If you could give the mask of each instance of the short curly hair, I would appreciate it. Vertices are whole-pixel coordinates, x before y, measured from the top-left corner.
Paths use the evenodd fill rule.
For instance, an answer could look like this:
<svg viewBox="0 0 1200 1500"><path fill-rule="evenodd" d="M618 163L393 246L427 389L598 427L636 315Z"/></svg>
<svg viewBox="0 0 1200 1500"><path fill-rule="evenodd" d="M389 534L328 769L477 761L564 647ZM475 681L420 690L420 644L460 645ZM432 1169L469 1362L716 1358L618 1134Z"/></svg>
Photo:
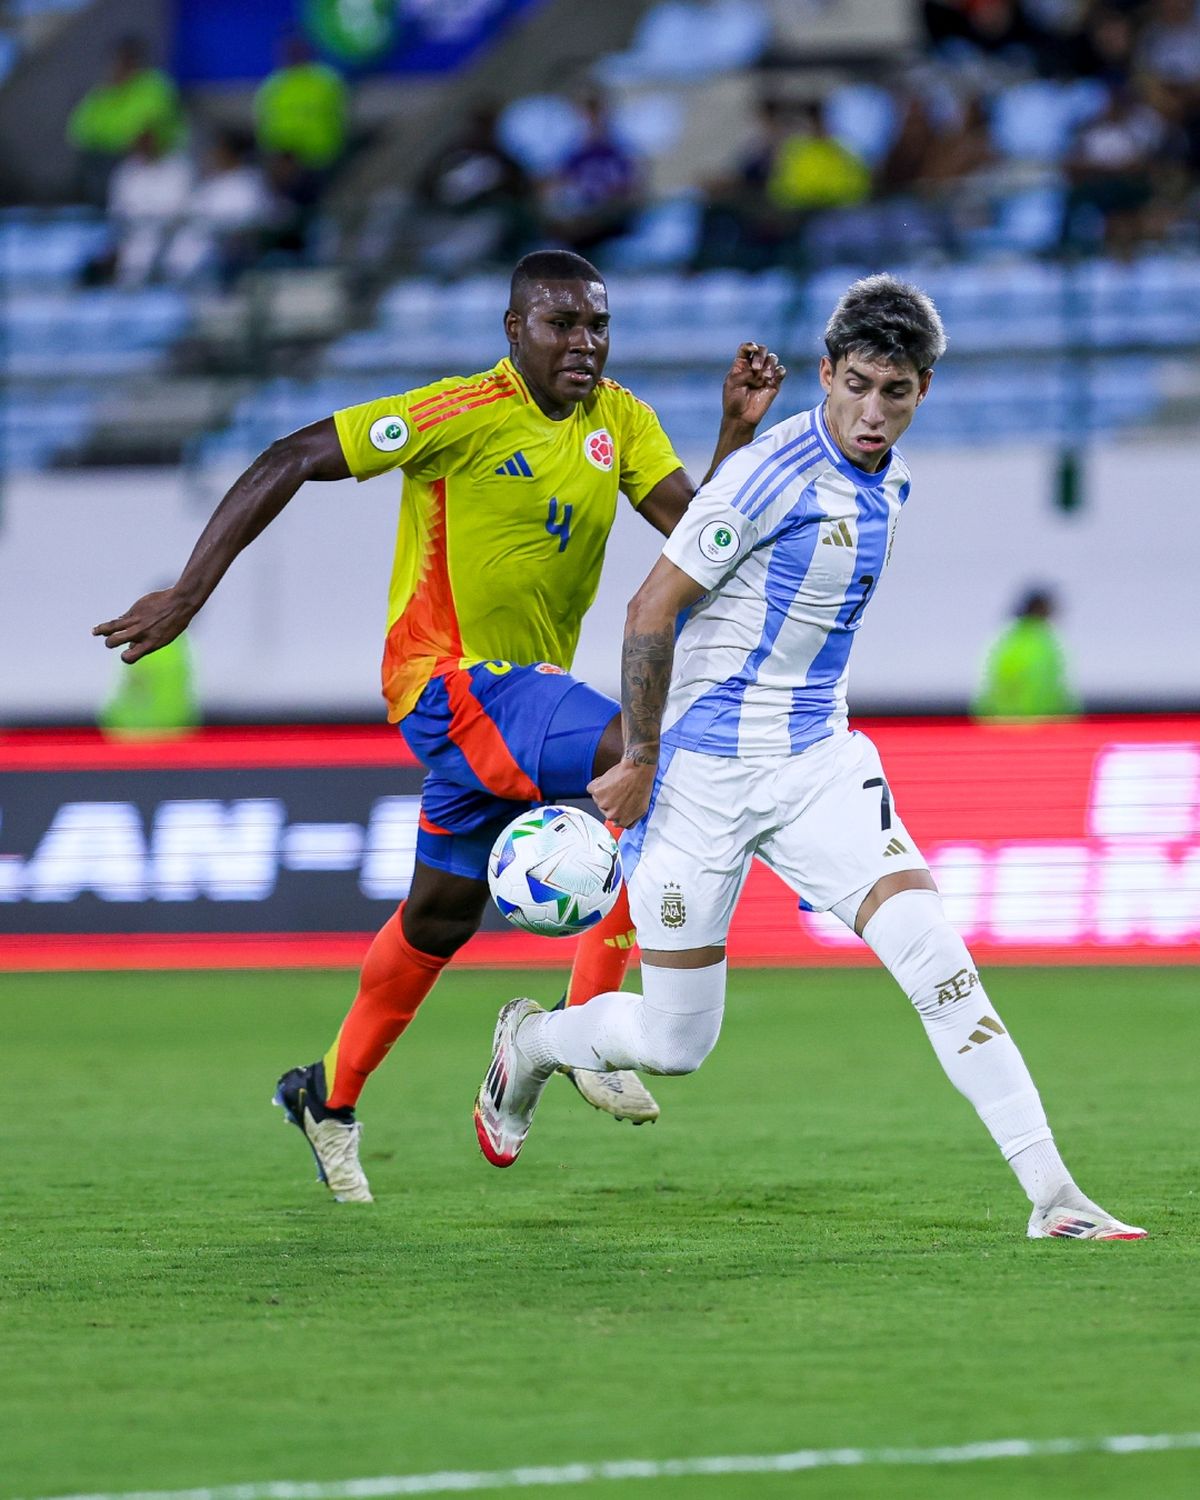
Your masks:
<svg viewBox="0 0 1200 1500"><path fill-rule="evenodd" d="M848 353L855 352L893 363L910 363L919 373L930 369L945 351L947 341L941 318L931 298L917 287L884 272L855 281L842 296L828 321L824 336L829 357L834 365Z"/></svg>
<svg viewBox="0 0 1200 1500"><path fill-rule="evenodd" d="M594 265L583 257L573 252L560 250L541 250L528 253L517 262L513 272L510 287L510 306L515 308L521 305L531 286L541 283L559 281L578 281L605 286L604 278Z"/></svg>

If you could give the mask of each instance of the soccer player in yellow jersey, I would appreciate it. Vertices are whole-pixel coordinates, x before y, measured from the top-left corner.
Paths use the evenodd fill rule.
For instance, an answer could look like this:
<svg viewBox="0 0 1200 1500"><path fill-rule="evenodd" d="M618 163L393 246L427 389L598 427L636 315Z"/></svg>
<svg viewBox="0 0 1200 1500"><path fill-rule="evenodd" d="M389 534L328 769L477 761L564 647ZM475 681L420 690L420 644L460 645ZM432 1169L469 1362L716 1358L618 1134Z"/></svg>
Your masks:
<svg viewBox="0 0 1200 1500"><path fill-rule="evenodd" d="M492 369L343 410L273 443L234 484L215 511L175 586L150 594L95 630L130 663L165 645L185 629L238 553L262 531L307 480L366 479L399 468L404 476L382 675L390 719L426 768L415 869L409 895L371 944L351 1009L325 1058L281 1077L276 1098L310 1141L321 1177L340 1201L371 1201L369 1186L359 1164L356 1106L363 1085L412 1018L448 960L476 931L487 901L486 864L494 836L522 805L585 794L588 782L621 759L619 705L568 674L584 614L594 598L620 489L654 527L669 535L695 490L651 408L603 376L609 343L609 315L603 278L588 261L564 251L527 255L515 268L504 326L511 353ZM724 383L722 420L713 466L752 438L786 372L760 345L743 344ZM576 1004L620 985L632 935L625 899L580 941L568 999ZM575 1077L585 1098L621 1118L653 1119L658 1108L633 1075Z"/></svg>

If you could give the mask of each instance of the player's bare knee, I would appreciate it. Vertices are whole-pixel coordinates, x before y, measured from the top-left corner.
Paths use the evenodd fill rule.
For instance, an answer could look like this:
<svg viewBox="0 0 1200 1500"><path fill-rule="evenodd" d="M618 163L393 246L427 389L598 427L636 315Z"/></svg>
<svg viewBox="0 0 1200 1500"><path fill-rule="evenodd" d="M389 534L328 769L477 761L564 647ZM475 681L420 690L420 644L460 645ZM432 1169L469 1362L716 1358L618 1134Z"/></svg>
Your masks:
<svg viewBox="0 0 1200 1500"><path fill-rule="evenodd" d="M473 936L479 925L479 916L439 912L419 909L413 912L406 903L402 924L405 939L418 951L436 957L451 957Z"/></svg>

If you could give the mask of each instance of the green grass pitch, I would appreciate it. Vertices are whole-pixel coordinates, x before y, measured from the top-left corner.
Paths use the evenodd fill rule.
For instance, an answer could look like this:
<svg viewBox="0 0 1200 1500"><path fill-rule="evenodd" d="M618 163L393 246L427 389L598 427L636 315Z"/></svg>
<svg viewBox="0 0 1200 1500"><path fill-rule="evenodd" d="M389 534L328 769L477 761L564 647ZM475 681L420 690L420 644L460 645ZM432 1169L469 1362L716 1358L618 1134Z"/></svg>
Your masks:
<svg viewBox="0 0 1200 1500"><path fill-rule="evenodd" d="M970 1109L944 1080L907 1003L882 972L734 972L724 1037L697 1077L658 1081L661 1122L635 1130L594 1113L554 1079L521 1162L499 1173L478 1155L469 1114L499 1003L516 992L556 999L561 976L451 971L363 1098L364 1160L379 1200L373 1208L337 1207L315 1183L306 1144L267 1103L277 1073L322 1051L353 987L349 974L0 975L5 1092L0 1160L0 1499L608 1460L1200 1431L1200 1276L1195 1166L1200 1018L1194 970L993 970L989 993L1030 1060L1066 1158L1086 1191L1154 1234L1144 1244L1027 1243L1025 1201ZM782 1476L637 1480L536 1494L613 1493L614 1500L885 1496L1167 1496L1200 1494L1198 1452L983 1462L960 1468L826 1470Z"/></svg>

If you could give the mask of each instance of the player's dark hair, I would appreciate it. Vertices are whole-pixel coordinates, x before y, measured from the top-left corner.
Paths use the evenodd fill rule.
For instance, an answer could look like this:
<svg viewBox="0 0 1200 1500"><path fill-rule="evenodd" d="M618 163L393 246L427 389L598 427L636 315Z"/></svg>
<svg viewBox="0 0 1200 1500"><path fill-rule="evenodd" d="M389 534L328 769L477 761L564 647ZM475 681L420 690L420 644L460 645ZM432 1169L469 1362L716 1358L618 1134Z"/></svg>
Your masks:
<svg viewBox="0 0 1200 1500"><path fill-rule="evenodd" d="M852 284L840 299L825 329L826 348L833 365L850 352L894 363L910 363L919 373L928 370L945 351L947 341L941 319L931 298L918 288L884 272L863 278Z"/></svg>
<svg viewBox="0 0 1200 1500"><path fill-rule="evenodd" d="M513 272L510 290L510 307L517 307L529 286L551 281L581 281L605 286L604 278L594 265L578 254L563 250L532 251L519 260Z"/></svg>

